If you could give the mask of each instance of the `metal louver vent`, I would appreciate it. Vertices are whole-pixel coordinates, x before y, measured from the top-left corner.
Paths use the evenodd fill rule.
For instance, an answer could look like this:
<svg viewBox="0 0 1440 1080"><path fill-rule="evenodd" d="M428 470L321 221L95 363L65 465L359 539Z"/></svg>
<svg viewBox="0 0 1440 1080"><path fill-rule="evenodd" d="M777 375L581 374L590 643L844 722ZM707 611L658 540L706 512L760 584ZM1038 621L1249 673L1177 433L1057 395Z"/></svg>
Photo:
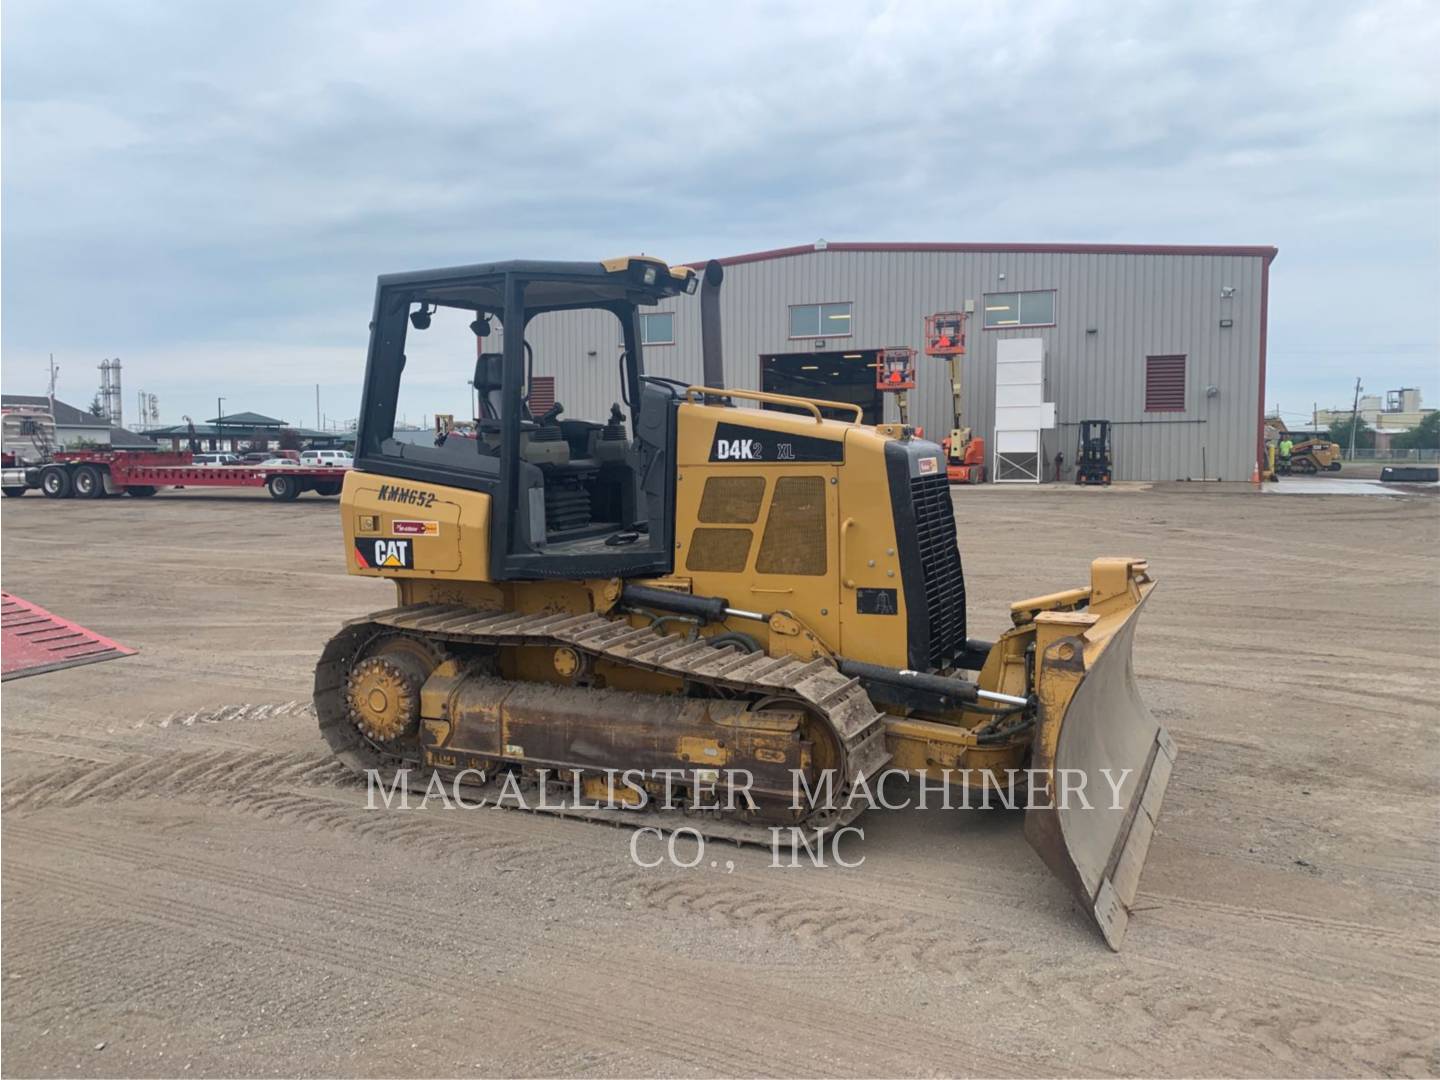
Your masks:
<svg viewBox="0 0 1440 1080"><path fill-rule="evenodd" d="M1164 356L1148 356L1146 360L1145 411L1150 412L1185 411L1186 356L1180 355Z"/></svg>
<svg viewBox="0 0 1440 1080"><path fill-rule="evenodd" d="M966 639L966 616L965 589L948 478L942 471L937 475L914 477L911 481L911 496L915 517L929 632L928 659L933 669L945 667L964 650Z"/></svg>

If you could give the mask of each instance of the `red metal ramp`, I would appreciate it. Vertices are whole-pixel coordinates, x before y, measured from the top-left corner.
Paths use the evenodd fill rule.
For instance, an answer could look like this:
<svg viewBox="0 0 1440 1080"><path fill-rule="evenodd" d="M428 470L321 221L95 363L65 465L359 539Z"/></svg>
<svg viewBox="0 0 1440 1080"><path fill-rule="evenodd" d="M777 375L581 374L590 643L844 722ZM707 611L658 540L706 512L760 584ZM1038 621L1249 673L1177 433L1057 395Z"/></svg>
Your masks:
<svg viewBox="0 0 1440 1080"><path fill-rule="evenodd" d="M135 650L54 615L45 609L4 592L0 592L0 682L80 665L104 661L133 654Z"/></svg>

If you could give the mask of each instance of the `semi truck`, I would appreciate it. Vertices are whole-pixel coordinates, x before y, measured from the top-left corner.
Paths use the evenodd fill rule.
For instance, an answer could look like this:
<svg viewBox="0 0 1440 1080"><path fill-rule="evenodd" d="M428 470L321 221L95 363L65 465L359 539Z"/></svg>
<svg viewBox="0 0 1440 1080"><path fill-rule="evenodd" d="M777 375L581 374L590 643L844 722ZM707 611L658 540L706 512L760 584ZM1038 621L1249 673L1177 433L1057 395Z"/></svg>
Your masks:
<svg viewBox="0 0 1440 1080"><path fill-rule="evenodd" d="M18 498L35 489L50 498L97 498L109 495L153 496L162 488L193 488L216 487L265 488L276 501L292 501L308 490L325 497L339 496L347 466L331 464L280 463L251 465L200 465L190 451L127 450L103 448L67 451L56 448L54 417L39 407L6 408L3 418L3 457L0 461L0 489L7 498Z"/></svg>

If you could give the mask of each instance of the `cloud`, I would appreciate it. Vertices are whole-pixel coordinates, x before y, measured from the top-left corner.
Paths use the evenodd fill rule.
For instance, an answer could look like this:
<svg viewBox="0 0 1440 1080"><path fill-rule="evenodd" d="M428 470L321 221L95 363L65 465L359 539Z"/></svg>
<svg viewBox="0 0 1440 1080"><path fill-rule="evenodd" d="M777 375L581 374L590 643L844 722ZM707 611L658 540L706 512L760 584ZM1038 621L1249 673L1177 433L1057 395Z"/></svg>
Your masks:
<svg viewBox="0 0 1440 1080"><path fill-rule="evenodd" d="M264 412L284 413L298 365L313 362L355 394L375 274L391 270L506 257L594 257L636 249L684 260L825 238L1275 243L1271 392L1325 401L1344 394L1343 364L1369 364L1379 381L1422 381L1436 366L1434 296L1440 293L1440 90L1432 58L1440 52L1440 16L1432 4L861 3L668 6L630 4L92 3L8 2L3 43L4 353L7 385L33 389L51 349L82 371L108 354L125 357L128 384L159 392L165 412L193 409L207 377L227 374L199 357L232 357L239 365L228 395ZM1321 370L1304 360L1310 344L1349 349ZM1379 302L1380 318L1359 318L1358 307ZM67 392L88 399L88 374Z"/></svg>

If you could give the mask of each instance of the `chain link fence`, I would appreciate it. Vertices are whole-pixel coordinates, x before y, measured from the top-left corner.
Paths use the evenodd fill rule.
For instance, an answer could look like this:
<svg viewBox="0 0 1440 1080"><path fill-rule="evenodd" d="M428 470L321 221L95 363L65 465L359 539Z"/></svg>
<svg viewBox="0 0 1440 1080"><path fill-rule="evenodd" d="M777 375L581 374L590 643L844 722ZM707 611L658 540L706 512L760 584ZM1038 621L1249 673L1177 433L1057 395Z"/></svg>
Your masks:
<svg viewBox="0 0 1440 1080"><path fill-rule="evenodd" d="M1402 449L1383 450L1356 448L1352 455L1347 447L1342 447L1342 456L1343 460L1365 461L1386 464L1396 464L1440 461L1440 448Z"/></svg>

